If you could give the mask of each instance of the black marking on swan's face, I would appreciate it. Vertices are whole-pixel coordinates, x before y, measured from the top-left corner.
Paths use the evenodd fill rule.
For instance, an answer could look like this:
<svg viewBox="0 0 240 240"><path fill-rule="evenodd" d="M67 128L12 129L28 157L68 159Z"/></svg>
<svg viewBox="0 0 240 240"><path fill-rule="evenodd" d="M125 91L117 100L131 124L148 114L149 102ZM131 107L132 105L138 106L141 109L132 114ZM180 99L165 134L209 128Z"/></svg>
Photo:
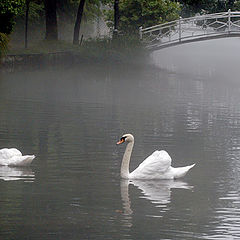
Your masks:
<svg viewBox="0 0 240 240"><path fill-rule="evenodd" d="M121 138L117 143L117 145L124 143L126 140L127 136L125 136L121 137Z"/></svg>
<svg viewBox="0 0 240 240"><path fill-rule="evenodd" d="M120 141L121 141L125 142L127 137L128 136L124 136L122 137L121 137Z"/></svg>
<svg viewBox="0 0 240 240"><path fill-rule="evenodd" d="M117 145L124 143L126 140L127 136L122 136L118 142L117 141Z"/></svg>
<svg viewBox="0 0 240 240"><path fill-rule="evenodd" d="M131 134L124 134L121 138L117 144L122 144L120 143L129 142L127 143L131 142L134 142L134 136Z"/></svg>

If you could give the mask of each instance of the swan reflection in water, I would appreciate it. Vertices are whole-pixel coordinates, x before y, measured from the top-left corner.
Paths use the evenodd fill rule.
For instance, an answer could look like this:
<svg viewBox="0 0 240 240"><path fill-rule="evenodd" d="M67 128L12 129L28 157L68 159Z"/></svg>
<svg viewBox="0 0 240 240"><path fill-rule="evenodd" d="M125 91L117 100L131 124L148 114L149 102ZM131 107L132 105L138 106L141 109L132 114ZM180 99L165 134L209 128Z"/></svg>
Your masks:
<svg viewBox="0 0 240 240"><path fill-rule="evenodd" d="M25 168L27 167L22 168L20 167L16 167L0 166L0 180L8 181L25 180L23 181L33 182L35 178L35 174L30 167Z"/></svg>
<svg viewBox="0 0 240 240"><path fill-rule="evenodd" d="M168 210L167 208L167 204L171 202L171 189L185 189L189 190L193 189L193 186L192 186L187 183L182 181L170 180L153 181L133 180L122 180L121 183L121 196L123 204L124 215L129 217L124 219L126 220L126 221L131 219L130 216L133 212L131 208L131 203L129 193L129 184L133 184L135 186L139 189L140 189L143 195L139 198L144 198L150 200L157 207L161 208L161 212L164 212Z"/></svg>

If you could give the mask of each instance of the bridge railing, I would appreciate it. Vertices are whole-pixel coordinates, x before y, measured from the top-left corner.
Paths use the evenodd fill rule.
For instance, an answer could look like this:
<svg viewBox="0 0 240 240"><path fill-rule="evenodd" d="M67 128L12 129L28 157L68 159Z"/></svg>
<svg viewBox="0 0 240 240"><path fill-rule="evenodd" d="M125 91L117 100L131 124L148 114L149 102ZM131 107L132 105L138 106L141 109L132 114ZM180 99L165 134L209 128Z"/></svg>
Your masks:
<svg viewBox="0 0 240 240"><path fill-rule="evenodd" d="M229 35L240 34L240 12L232 12L230 9L228 12L224 12L204 15L200 15L192 17L186 18L180 18L177 20L154 26L142 29L144 28L140 27L139 31L140 39L145 43L147 48L152 49L165 47L171 44L175 44L184 42L189 41L193 41L197 39L223 35Z"/></svg>

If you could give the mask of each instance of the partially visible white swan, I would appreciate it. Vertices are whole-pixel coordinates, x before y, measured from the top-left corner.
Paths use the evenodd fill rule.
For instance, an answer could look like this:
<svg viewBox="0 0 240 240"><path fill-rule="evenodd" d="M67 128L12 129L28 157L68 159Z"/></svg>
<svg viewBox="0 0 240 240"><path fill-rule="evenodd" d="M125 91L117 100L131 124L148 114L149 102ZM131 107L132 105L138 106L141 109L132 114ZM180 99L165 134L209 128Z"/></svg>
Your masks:
<svg viewBox="0 0 240 240"><path fill-rule="evenodd" d="M182 177L186 175L186 174L195 164L188 166L175 168L171 166L171 158L167 152L163 150L154 152L139 165L133 172L129 173L129 165L132 151L134 144L134 139L133 135L129 134L124 134L121 138L117 145L122 143L127 142L126 149L122 160L121 169L121 177L125 179L174 179Z"/></svg>
<svg viewBox="0 0 240 240"><path fill-rule="evenodd" d="M25 155L23 156L21 152L15 148L2 148L4 149L0 149L0 165L7 166L26 166L30 165L35 157L35 155Z"/></svg>

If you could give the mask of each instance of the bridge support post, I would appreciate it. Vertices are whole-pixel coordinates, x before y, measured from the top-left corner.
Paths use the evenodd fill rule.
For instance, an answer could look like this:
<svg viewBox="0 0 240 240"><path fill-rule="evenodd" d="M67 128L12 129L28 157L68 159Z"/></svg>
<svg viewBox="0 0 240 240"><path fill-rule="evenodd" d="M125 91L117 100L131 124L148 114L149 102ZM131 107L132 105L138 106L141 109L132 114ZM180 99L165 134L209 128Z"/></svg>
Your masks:
<svg viewBox="0 0 240 240"><path fill-rule="evenodd" d="M231 30L231 9L229 9L228 12L228 34L230 34Z"/></svg>
<svg viewBox="0 0 240 240"><path fill-rule="evenodd" d="M179 17L179 30L178 28L179 32L179 42L181 42L181 35L182 37L181 31L182 33L181 20L183 18Z"/></svg>

